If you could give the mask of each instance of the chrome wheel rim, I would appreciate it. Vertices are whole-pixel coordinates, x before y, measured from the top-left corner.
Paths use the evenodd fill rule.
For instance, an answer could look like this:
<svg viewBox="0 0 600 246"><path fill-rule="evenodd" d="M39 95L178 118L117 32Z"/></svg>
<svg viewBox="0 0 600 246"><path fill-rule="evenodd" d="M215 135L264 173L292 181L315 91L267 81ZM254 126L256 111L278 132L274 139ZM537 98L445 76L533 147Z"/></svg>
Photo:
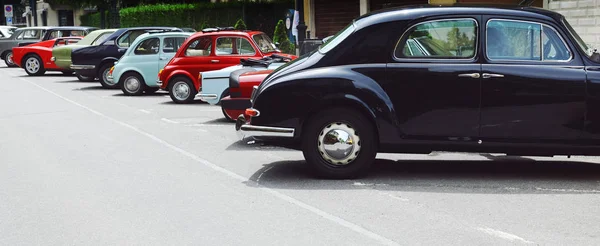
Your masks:
<svg viewBox="0 0 600 246"><path fill-rule="evenodd" d="M131 77L127 77L125 81L125 88L128 92L133 93L137 92L140 89L141 85L140 81L135 77L133 76L129 76Z"/></svg>
<svg viewBox="0 0 600 246"><path fill-rule="evenodd" d="M7 54L6 59L6 60L9 64L10 65L14 65L13 58L13 53L11 52Z"/></svg>
<svg viewBox="0 0 600 246"><path fill-rule="evenodd" d="M180 81L175 83L172 89L174 97L179 100L183 101L188 99L190 95L190 88L187 83L183 82L184 81Z"/></svg>
<svg viewBox="0 0 600 246"><path fill-rule="evenodd" d="M34 57L31 57L26 60L25 68L26 67L27 72L34 74L38 72L40 68L40 63L38 59Z"/></svg>
<svg viewBox="0 0 600 246"><path fill-rule="evenodd" d="M105 69L102 74L102 78L105 83L109 85L114 85L116 84L113 80L112 82L108 80L108 76L110 69L110 68L106 69Z"/></svg>
<svg viewBox="0 0 600 246"><path fill-rule="evenodd" d="M321 131L318 137L318 150L322 158L332 165L341 166L348 165L357 158L361 148L360 138L357 132L350 125L339 122L335 122L324 127Z"/></svg>

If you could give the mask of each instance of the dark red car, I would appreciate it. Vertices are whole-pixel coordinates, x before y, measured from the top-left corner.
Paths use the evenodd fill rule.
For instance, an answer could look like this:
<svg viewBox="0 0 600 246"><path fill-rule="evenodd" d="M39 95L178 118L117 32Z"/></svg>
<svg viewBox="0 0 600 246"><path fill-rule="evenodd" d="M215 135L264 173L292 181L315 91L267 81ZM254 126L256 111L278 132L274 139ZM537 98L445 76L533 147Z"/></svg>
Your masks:
<svg viewBox="0 0 600 246"><path fill-rule="evenodd" d="M255 58L257 59L277 53L281 53L273 42L265 33L258 31L242 31L230 29L214 29L206 29L191 36L186 40L177 53L158 74L158 79L157 83L161 89L168 91L173 101L177 103L188 103L193 101L201 86L197 75L201 72L216 70L231 66L238 65L241 59L248 58ZM291 58L296 56L289 55Z"/></svg>
<svg viewBox="0 0 600 246"><path fill-rule="evenodd" d="M250 100L253 88L258 86L268 75L275 70L270 70L252 71L243 73L236 77L234 73L230 77L229 88L230 96L221 99L221 106L224 112L229 118L234 120L237 119L240 114L244 114L246 108L250 108L251 104Z"/></svg>

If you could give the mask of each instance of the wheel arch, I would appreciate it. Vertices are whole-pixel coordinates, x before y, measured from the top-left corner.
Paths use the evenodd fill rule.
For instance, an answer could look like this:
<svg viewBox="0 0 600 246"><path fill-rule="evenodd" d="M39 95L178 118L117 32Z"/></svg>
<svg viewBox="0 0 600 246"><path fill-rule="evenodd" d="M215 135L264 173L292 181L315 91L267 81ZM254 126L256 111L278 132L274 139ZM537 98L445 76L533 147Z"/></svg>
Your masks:
<svg viewBox="0 0 600 246"><path fill-rule="evenodd" d="M193 79L193 78L189 72L182 70L177 70L171 73L170 73L166 80L165 80L168 84L167 88L169 88L170 89L173 85L172 80L173 80L179 77L184 77L190 80L191 80L192 84L197 88L194 89L198 90L198 86L197 80Z"/></svg>
<svg viewBox="0 0 600 246"><path fill-rule="evenodd" d="M25 63L26 59L30 56L37 56L40 60L40 62L43 66L44 61L42 60L41 56L34 52L30 51L23 55L19 64L24 68L25 67ZM14 60L13 61L14 63Z"/></svg>

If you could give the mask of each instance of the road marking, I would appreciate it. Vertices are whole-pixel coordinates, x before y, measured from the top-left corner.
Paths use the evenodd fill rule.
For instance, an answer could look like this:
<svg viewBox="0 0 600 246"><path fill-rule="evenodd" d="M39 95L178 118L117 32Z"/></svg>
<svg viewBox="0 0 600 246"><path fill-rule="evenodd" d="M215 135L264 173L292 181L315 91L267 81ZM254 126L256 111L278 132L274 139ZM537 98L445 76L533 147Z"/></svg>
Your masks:
<svg viewBox="0 0 600 246"><path fill-rule="evenodd" d="M175 121L165 118L161 118L161 120L169 123L177 124L180 122Z"/></svg>
<svg viewBox="0 0 600 246"><path fill-rule="evenodd" d="M150 114L151 112L147 110L142 109L138 110L143 113Z"/></svg>
<svg viewBox="0 0 600 246"><path fill-rule="evenodd" d="M486 227L484 228L480 227L475 229L495 237L501 238L512 241L518 241L524 243L530 244L534 244L534 242L529 241L522 238L513 234L512 234L505 232Z"/></svg>
<svg viewBox="0 0 600 246"><path fill-rule="evenodd" d="M209 168L226 175L241 182L246 182L251 181L238 174L210 162L182 149L136 127L106 115L56 93L24 78L20 78L20 79L70 103L111 121L122 126L149 138L160 144L161 144L168 148L202 164ZM385 245L399 245L397 242L375 233L359 225L353 223L303 202L294 198L256 183L256 187L263 191L315 214L323 218L354 231ZM163 122L166 118L162 118Z"/></svg>

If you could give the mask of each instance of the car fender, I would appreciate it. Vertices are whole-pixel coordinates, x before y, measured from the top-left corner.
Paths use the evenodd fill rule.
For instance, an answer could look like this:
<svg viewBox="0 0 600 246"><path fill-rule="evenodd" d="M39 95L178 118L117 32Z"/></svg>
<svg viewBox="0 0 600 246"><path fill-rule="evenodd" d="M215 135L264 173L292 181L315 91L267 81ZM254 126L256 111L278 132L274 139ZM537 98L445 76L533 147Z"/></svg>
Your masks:
<svg viewBox="0 0 600 246"><path fill-rule="evenodd" d="M168 86L170 86L170 80L178 76L184 76L190 79L194 85L197 91L199 88L199 84L197 78L190 73L187 71L179 69L178 69L176 70L175 70L168 75L165 81L162 82L167 83L168 83Z"/></svg>
<svg viewBox="0 0 600 246"><path fill-rule="evenodd" d="M389 96L375 80L368 76L369 72L364 70L366 65L362 64L360 68L352 65L311 69L296 72L277 78L261 89L258 96L254 98L253 106L261 112L260 116L252 119L253 124L270 126L289 127L296 128L300 136L304 124L313 115L324 108L340 106L356 109L371 121L375 126L382 143L391 142L400 135L398 122L392 102ZM375 71L385 69L386 64L372 64L369 71ZM276 113L279 112L294 112L295 116L288 113ZM275 101L286 103L270 104Z"/></svg>

